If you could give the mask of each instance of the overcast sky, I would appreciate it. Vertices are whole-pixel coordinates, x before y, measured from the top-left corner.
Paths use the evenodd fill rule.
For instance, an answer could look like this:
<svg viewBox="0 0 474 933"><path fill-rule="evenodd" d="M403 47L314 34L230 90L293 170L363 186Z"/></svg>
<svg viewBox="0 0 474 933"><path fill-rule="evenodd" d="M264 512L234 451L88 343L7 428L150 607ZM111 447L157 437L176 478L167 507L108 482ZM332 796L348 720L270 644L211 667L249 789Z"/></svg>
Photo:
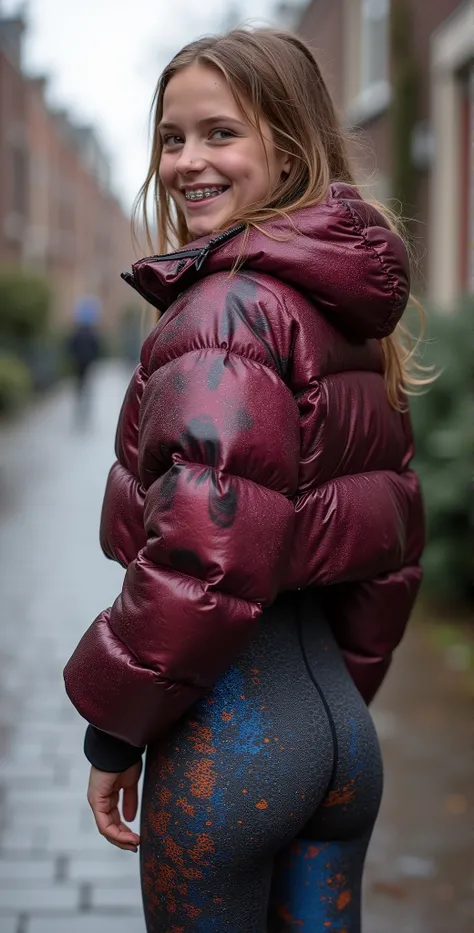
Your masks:
<svg viewBox="0 0 474 933"><path fill-rule="evenodd" d="M126 207L130 205L145 177L148 151L148 116L153 90L162 67L184 43L206 32L217 32L223 28L227 14L232 7L241 9L241 20L270 22L276 0L160 0L29 0L26 4L18 0L0 0L0 10L5 14L18 11L22 6L26 7L29 27L25 45L25 66L30 73L47 73L51 78L49 96L51 103L69 110L73 118L96 126L107 152L112 156L114 188Z"/></svg>

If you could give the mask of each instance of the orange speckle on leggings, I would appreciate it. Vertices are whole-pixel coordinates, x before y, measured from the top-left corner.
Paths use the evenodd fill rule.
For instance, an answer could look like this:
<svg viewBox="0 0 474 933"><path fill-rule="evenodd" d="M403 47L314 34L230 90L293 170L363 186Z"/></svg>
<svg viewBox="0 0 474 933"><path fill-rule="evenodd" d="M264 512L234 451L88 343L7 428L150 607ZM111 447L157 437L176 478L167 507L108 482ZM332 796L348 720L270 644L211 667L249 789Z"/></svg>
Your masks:
<svg viewBox="0 0 474 933"><path fill-rule="evenodd" d="M316 858L320 851L316 846L312 845L309 845L305 857L307 859L312 859Z"/></svg>
<svg viewBox="0 0 474 933"><path fill-rule="evenodd" d="M251 669L251 673L254 674L258 675L260 672L260 670L258 669Z"/></svg>
<svg viewBox="0 0 474 933"><path fill-rule="evenodd" d="M181 868L181 873L187 880L192 881L198 880L202 878L202 870L198 868Z"/></svg>
<svg viewBox="0 0 474 933"><path fill-rule="evenodd" d="M265 710L265 706L261 706L260 709L260 711L264 711Z"/></svg>
<svg viewBox="0 0 474 933"><path fill-rule="evenodd" d="M195 809L194 805L189 804L186 798L182 797L176 801L176 805L182 808L185 813L193 818L195 815Z"/></svg>
<svg viewBox="0 0 474 933"><path fill-rule="evenodd" d="M289 910L284 905L280 905L277 909L278 916L284 921L288 924L292 926L297 926L304 927L304 921L295 919Z"/></svg>
<svg viewBox="0 0 474 933"><path fill-rule="evenodd" d="M237 824L242 825L243 821L241 820L239 820L238 819Z"/></svg>
<svg viewBox="0 0 474 933"><path fill-rule="evenodd" d="M341 788L330 791L326 799L321 806L330 807L338 805L344 805L350 802L354 798L356 791L355 786L355 780L353 777L348 783Z"/></svg>
<svg viewBox="0 0 474 933"><path fill-rule="evenodd" d="M180 866L184 864L183 858L184 848L175 842L172 838L168 836L165 840L165 853L167 857L174 863Z"/></svg>
<svg viewBox="0 0 474 933"><path fill-rule="evenodd" d="M191 733L188 737L188 741L193 745L196 751L203 755L208 756L214 754L216 750L212 742L212 731L210 727L200 725L195 722L190 722Z"/></svg>
<svg viewBox="0 0 474 933"><path fill-rule="evenodd" d="M221 716L221 717L223 721L228 722L232 721L232 720L234 716L234 711L232 710L228 712L227 710L223 710Z"/></svg>
<svg viewBox="0 0 474 933"><path fill-rule="evenodd" d="M339 896L337 902L337 909L340 911L344 910L351 902L351 895L350 891L343 891Z"/></svg>
<svg viewBox="0 0 474 933"><path fill-rule="evenodd" d="M213 854L215 851L215 844L211 837L208 834L202 833L197 835L195 846L189 850L189 855L193 861L207 865L208 863L204 857L208 854Z"/></svg>
<svg viewBox="0 0 474 933"><path fill-rule="evenodd" d="M185 772L190 781L192 795L199 798L208 798L212 795L216 781L216 776L214 770L214 763L212 759L202 758L192 764L189 771Z"/></svg>
<svg viewBox="0 0 474 933"><path fill-rule="evenodd" d="M213 901L216 904L220 904L223 902L223 898L221 897L215 897L214 896Z"/></svg>
<svg viewBox="0 0 474 933"><path fill-rule="evenodd" d="M268 808L268 804L266 800L262 799L256 803L256 808L260 810L264 810Z"/></svg>
<svg viewBox="0 0 474 933"><path fill-rule="evenodd" d="M212 821L211 820L207 820L209 821L206 821L205 825L207 826L211 826L212 825Z"/></svg>
<svg viewBox="0 0 474 933"><path fill-rule="evenodd" d="M165 787L161 787L157 793L158 801L162 807L166 806L172 798L172 792Z"/></svg>
<svg viewBox="0 0 474 933"><path fill-rule="evenodd" d="M174 767L173 763L169 758L164 757L160 759L159 773L159 777L164 780L170 775L174 773Z"/></svg>
<svg viewBox="0 0 474 933"><path fill-rule="evenodd" d="M166 834L169 821L171 820L171 814L164 811L164 810L160 810L150 815L150 821L154 830L159 836L163 836Z"/></svg>
<svg viewBox="0 0 474 933"><path fill-rule="evenodd" d="M246 699L245 695L241 695L240 697L243 701L244 700Z"/></svg>
<svg viewBox="0 0 474 933"><path fill-rule="evenodd" d="M202 913L202 909L201 909L189 904L184 904L183 906L185 911L190 919L197 919L200 915Z"/></svg>
<svg viewBox="0 0 474 933"><path fill-rule="evenodd" d="M270 739L269 738L265 738L264 741L265 744L269 744L270 743Z"/></svg>
<svg viewBox="0 0 474 933"><path fill-rule="evenodd" d="M247 792L247 789L243 789L242 792L242 794L247 794L248 790Z"/></svg>

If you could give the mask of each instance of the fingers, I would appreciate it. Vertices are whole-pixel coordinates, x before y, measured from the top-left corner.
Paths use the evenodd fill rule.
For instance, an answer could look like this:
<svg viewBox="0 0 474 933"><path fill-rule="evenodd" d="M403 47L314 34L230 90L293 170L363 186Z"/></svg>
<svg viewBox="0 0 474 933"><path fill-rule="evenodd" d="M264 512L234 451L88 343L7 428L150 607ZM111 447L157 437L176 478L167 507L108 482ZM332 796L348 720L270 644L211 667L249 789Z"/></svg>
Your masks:
<svg viewBox="0 0 474 933"><path fill-rule="evenodd" d="M118 810L113 813L115 814L98 812L93 809L96 824L100 834L110 843L124 850L137 852L140 841L140 837L135 833L124 823L120 819Z"/></svg>
<svg viewBox="0 0 474 933"><path fill-rule="evenodd" d="M124 819L130 821L134 819L137 813L138 805L138 780L140 772L140 767L136 765L133 774L111 774L91 769L88 792L88 801L91 807L99 833L110 843L125 850L137 852L137 848L140 843L140 837L129 828L121 819L119 809L120 787L123 787L123 807ZM122 786L130 780L130 787Z"/></svg>
<svg viewBox="0 0 474 933"><path fill-rule="evenodd" d="M122 806L124 819L128 821L133 821L137 815L138 805L138 785L136 784L123 790L123 802Z"/></svg>

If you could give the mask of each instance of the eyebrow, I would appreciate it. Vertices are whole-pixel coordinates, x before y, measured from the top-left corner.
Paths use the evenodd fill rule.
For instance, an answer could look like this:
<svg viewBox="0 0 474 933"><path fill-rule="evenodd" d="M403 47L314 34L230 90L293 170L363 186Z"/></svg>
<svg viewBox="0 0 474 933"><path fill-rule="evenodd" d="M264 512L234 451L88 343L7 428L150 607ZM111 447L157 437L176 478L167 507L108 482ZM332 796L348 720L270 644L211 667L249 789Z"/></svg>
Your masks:
<svg viewBox="0 0 474 933"><path fill-rule="evenodd" d="M199 125L206 125L219 122L236 124L242 126L246 126L243 122L229 116L223 115L218 115L207 118L205 118L199 121ZM157 128L161 130L166 129L174 129L179 127L179 124L172 122L161 122Z"/></svg>

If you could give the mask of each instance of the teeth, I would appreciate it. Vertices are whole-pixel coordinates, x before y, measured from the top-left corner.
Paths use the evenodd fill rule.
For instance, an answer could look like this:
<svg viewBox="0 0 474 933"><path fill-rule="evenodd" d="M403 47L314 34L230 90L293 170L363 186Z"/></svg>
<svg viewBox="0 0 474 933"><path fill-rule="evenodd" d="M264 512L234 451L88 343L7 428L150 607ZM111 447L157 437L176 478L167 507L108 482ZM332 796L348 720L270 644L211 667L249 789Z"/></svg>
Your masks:
<svg viewBox="0 0 474 933"><path fill-rule="evenodd" d="M207 198L214 197L220 195L224 191L224 187L214 187L212 188L196 189L185 191L185 196L187 200L201 200Z"/></svg>

